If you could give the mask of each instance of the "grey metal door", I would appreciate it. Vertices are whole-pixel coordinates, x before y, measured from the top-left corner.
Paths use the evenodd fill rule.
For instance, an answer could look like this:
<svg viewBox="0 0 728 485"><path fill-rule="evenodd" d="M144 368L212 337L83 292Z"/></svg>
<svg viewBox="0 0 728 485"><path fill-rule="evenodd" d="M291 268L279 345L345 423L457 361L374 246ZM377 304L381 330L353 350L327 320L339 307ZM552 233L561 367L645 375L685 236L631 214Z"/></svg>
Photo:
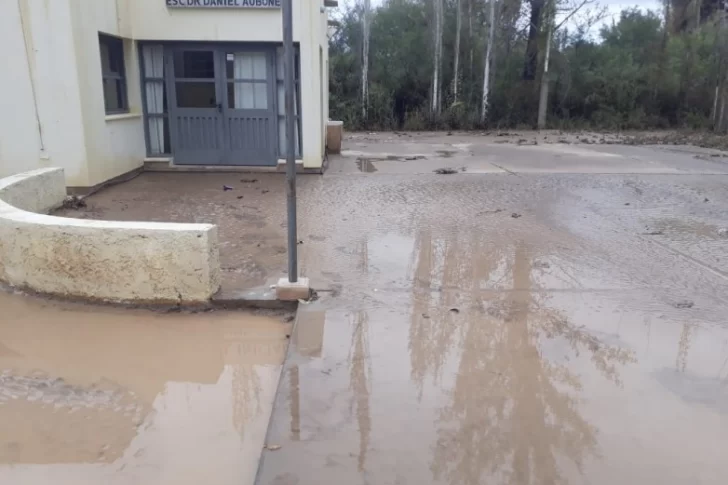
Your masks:
<svg viewBox="0 0 728 485"><path fill-rule="evenodd" d="M272 166L277 164L277 131L275 103L275 73L274 56L275 52L272 48L252 47L225 47L221 53L221 61L225 67L224 83L223 118L225 137L225 150L222 163L226 165L243 165Z"/></svg>
<svg viewBox="0 0 728 485"><path fill-rule="evenodd" d="M169 56L167 64L168 90L171 94L170 111L174 159L176 164L214 165L223 163L225 147L223 124L223 99L220 79L223 72L218 48L214 47L175 47Z"/></svg>

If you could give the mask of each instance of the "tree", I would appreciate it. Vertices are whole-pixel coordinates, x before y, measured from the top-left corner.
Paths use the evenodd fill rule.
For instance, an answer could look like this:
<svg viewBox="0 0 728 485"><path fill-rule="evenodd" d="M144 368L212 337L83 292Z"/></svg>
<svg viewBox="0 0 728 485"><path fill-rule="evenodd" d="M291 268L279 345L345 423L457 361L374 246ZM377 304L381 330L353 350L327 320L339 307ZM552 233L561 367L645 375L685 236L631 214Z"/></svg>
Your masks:
<svg viewBox="0 0 728 485"><path fill-rule="evenodd" d="M489 0L488 40L487 40L485 57L484 62L484 72L482 98L481 115L481 123L484 124L487 120L490 89L491 65L495 28L495 0Z"/></svg>
<svg viewBox="0 0 728 485"><path fill-rule="evenodd" d="M459 69L462 22L462 15L461 0L457 0L456 19L456 37L454 51L454 59L453 92L453 103L458 103L458 96L460 77L460 69Z"/></svg>
<svg viewBox="0 0 728 485"><path fill-rule="evenodd" d="M432 91L431 114L435 116L439 115L441 110L441 87L442 49L443 31L444 17L443 0L433 0L433 63L432 86Z"/></svg>
<svg viewBox="0 0 728 485"><path fill-rule="evenodd" d="M362 16L362 52L361 85L362 111L362 117L365 121L368 116L369 93L368 88L369 78L368 80L369 64L370 36L371 27L370 24L370 11L371 9L370 0L364 0Z"/></svg>
<svg viewBox="0 0 728 485"><path fill-rule="evenodd" d="M546 126L546 117L549 93L549 68L553 34L557 31L583 9L587 6L594 3L596 0L580 0L578 3L557 5L555 0L547 0L543 10L545 18L544 22L547 24L547 28L545 44L545 51L541 81L539 99L537 125L538 129L544 129ZM589 16L587 22L591 25L604 17L605 10L601 8L601 11L594 16ZM554 26L554 24L557 13L560 13L564 15L559 24Z"/></svg>

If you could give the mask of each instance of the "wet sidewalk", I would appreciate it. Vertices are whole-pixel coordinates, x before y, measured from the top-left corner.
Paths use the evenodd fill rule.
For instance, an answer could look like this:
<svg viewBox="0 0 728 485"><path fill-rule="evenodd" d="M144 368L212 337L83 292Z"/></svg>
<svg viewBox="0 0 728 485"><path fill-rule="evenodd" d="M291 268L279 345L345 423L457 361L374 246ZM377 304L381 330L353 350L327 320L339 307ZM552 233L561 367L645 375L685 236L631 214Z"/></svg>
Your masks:
<svg viewBox="0 0 728 485"><path fill-rule="evenodd" d="M194 314L165 314L54 303L0 292L0 453L0 483L18 485L200 485L240 485L254 482L290 329L280 317L221 312Z"/></svg>

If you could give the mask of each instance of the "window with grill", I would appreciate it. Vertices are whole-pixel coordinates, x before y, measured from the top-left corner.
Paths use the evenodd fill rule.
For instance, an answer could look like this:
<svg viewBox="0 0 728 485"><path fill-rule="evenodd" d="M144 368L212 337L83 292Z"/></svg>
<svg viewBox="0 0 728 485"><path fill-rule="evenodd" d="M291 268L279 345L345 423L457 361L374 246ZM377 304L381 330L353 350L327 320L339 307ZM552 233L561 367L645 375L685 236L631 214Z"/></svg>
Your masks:
<svg viewBox="0 0 728 485"><path fill-rule="evenodd" d="M128 111L128 105L126 81L124 62L124 49L123 40L118 38L102 34L99 34L99 38L105 108L107 114L123 113Z"/></svg>

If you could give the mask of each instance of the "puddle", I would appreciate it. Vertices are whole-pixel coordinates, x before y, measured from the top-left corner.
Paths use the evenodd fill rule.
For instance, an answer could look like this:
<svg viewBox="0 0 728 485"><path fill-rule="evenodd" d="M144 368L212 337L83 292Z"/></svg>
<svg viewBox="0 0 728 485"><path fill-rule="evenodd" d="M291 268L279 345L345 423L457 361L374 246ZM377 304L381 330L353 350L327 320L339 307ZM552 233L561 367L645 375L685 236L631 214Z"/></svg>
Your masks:
<svg viewBox="0 0 728 485"><path fill-rule="evenodd" d="M360 158L356 161L359 171L366 173L372 173L377 172L377 170L372 161L373 160Z"/></svg>
<svg viewBox="0 0 728 485"><path fill-rule="evenodd" d="M4 314L0 329L0 483L72 485L122 484L189 485L207 482L214 476L214 485L253 484L264 439L291 326L273 318L223 312L165 315L147 312L62 305L0 293L0 306Z"/></svg>

